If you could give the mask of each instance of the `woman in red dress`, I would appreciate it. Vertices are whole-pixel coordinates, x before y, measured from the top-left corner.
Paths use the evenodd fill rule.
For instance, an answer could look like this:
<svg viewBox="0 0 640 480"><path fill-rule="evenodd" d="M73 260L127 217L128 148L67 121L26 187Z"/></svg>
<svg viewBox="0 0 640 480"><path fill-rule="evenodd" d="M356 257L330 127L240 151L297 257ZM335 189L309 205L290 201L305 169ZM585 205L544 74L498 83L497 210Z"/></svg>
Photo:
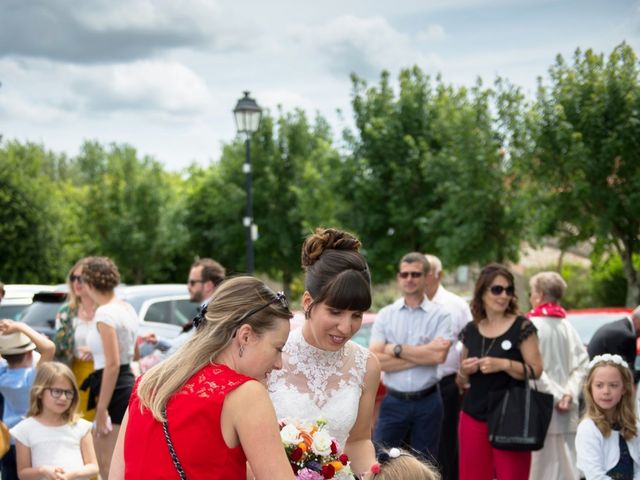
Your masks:
<svg viewBox="0 0 640 480"><path fill-rule="evenodd" d="M281 368L281 354L288 337L290 312L284 294L274 292L254 277L236 277L222 283L195 321L196 333L173 355L144 374L134 388L113 457L110 479L246 479L247 460L256 479L273 479L294 480L294 476L284 451L274 410L266 390L262 383L271 370Z"/></svg>

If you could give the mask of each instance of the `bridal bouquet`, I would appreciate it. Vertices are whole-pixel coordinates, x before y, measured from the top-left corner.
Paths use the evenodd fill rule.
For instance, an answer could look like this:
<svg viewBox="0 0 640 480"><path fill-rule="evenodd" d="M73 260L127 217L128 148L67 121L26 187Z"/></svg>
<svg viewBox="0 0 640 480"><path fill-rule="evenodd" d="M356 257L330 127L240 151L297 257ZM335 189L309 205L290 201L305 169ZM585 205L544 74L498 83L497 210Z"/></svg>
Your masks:
<svg viewBox="0 0 640 480"><path fill-rule="evenodd" d="M339 453L339 446L336 440L325 430L326 422L322 420L318 420L309 427L301 426L285 420L280 422L280 435L289 461L298 480L323 480L327 479L346 480L352 480L354 477L349 465L349 461L347 455Z"/></svg>

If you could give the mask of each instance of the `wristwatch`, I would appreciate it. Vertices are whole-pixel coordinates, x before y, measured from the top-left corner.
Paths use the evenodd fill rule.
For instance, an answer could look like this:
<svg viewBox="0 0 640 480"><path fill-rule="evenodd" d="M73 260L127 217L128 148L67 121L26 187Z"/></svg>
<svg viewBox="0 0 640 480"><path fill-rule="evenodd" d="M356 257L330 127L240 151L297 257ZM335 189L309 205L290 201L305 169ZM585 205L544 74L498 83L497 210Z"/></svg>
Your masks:
<svg viewBox="0 0 640 480"><path fill-rule="evenodd" d="M400 344L396 344L393 349L394 356L399 359L402 352L402 345Z"/></svg>

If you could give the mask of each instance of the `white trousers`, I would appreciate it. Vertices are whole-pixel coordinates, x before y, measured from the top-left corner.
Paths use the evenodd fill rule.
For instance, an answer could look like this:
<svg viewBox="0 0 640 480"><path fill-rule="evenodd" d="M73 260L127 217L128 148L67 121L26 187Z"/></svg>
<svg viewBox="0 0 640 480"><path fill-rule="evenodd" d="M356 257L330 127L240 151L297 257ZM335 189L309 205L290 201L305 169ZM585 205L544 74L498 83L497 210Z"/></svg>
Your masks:
<svg viewBox="0 0 640 480"><path fill-rule="evenodd" d="M529 480L579 480L580 476L576 465L575 432L570 433L548 434L546 438L543 449L538 451L532 452L532 464Z"/></svg>

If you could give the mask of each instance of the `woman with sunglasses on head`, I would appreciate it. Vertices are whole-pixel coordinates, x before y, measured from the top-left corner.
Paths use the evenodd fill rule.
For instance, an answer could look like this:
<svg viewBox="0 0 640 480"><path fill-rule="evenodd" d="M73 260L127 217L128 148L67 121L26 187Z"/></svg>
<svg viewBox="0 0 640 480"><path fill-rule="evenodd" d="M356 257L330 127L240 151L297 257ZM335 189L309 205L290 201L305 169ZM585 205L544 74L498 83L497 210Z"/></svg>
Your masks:
<svg viewBox="0 0 640 480"><path fill-rule="evenodd" d="M505 391L514 380L521 381L525 378L525 363L530 367L530 375L537 379L542 373L542 362L535 326L518 312L513 276L505 266L498 264L490 264L483 268L476 283L471 308L473 319L461 332L463 348L457 382L467 392L463 400L459 426L460 451L459 480L520 480L528 478L531 462L531 451L510 451L493 448L489 441L487 422L489 392Z"/></svg>
<svg viewBox="0 0 640 480"><path fill-rule="evenodd" d="M88 376L94 369L93 358L87 343L87 335L93 323L96 305L84 287L82 276L82 265L86 259L81 259L70 270L67 278L68 294L67 301L62 306L56 316L56 332L53 340L56 345L56 359L70 367L76 379L77 384L81 385ZM87 410L88 395L87 391L80 391L78 409L81 416L86 420L93 421L96 410Z"/></svg>
<svg viewBox="0 0 640 480"><path fill-rule="evenodd" d="M372 300L369 269L365 259L359 252L360 241L350 234L337 229L319 229L305 240L302 249L302 265L305 270L305 290L302 300L305 317L303 327L292 332L284 351L282 369L271 373L268 384L269 392L279 418L295 419L311 423L322 417L326 422L328 430L351 460L351 469L357 473L367 471L375 461L375 454L371 438L374 404L380 377L380 365L370 351L349 340L360 330L364 312L370 308Z"/></svg>
<svg viewBox="0 0 640 480"><path fill-rule="evenodd" d="M270 371L281 368L283 348L289 335L291 313L283 293L275 293L254 277L237 277L222 282L213 294L208 305L194 321L195 333L176 353L144 374L135 386L112 462L110 479L187 478L225 479L245 480L247 476L247 461L256 479L294 480L294 476L281 441L276 416L263 382Z"/></svg>

